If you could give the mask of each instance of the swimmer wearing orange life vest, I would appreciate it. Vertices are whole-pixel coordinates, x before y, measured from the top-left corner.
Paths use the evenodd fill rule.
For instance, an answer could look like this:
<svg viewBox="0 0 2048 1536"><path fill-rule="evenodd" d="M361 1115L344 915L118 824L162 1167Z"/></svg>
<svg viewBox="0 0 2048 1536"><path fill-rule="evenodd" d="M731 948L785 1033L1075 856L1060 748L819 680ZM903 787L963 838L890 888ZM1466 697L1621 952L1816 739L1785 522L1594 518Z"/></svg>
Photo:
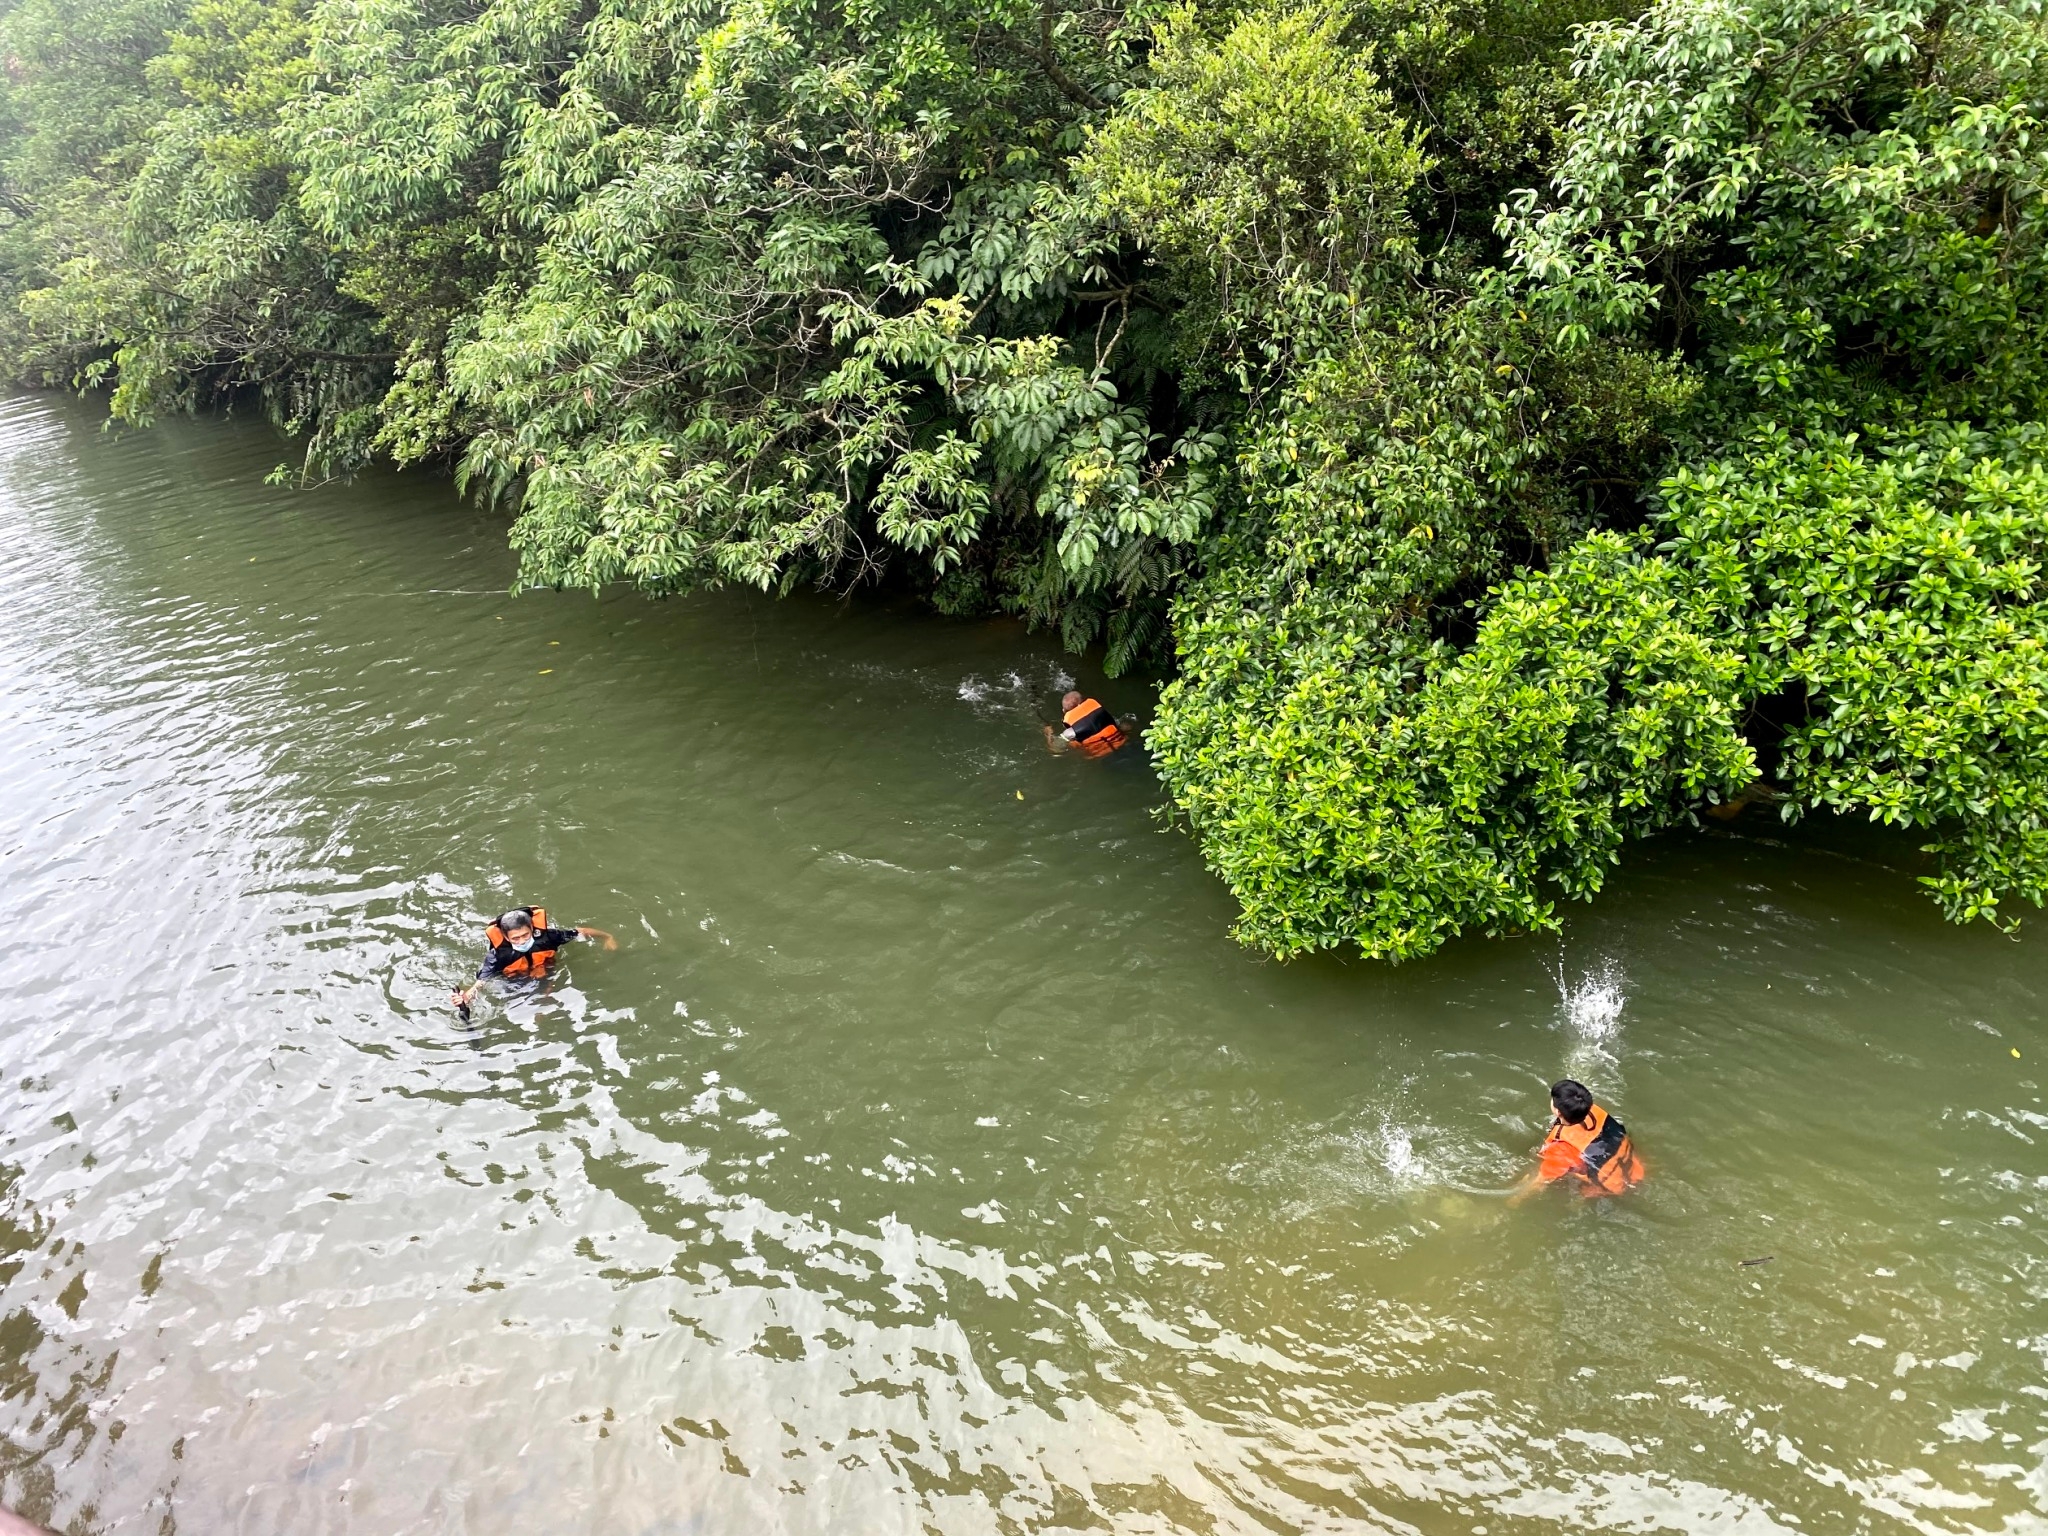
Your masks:
<svg viewBox="0 0 2048 1536"><path fill-rule="evenodd" d="M545 907L523 907L506 911L486 931L488 951L478 972L477 983L453 993L452 1002L458 1014L466 1020L478 984L494 975L511 978L544 977L549 971L562 947L579 939L599 941L606 950L617 949L616 937L592 926L561 929L549 927Z"/></svg>
<svg viewBox="0 0 2048 1536"><path fill-rule="evenodd" d="M1070 690L1063 697L1062 704L1064 725L1057 730L1049 724L1043 727L1048 749L1056 754L1061 750L1061 742L1088 757L1105 757L1126 744L1129 739L1112 714L1096 700Z"/></svg>
<svg viewBox="0 0 2048 1536"><path fill-rule="evenodd" d="M1564 1179L1585 1198L1623 1194L1641 1181L1647 1171L1623 1123L1593 1101L1590 1091L1576 1080L1565 1079L1551 1087L1552 1122L1541 1148L1539 1166L1509 1198L1515 1204L1541 1187Z"/></svg>

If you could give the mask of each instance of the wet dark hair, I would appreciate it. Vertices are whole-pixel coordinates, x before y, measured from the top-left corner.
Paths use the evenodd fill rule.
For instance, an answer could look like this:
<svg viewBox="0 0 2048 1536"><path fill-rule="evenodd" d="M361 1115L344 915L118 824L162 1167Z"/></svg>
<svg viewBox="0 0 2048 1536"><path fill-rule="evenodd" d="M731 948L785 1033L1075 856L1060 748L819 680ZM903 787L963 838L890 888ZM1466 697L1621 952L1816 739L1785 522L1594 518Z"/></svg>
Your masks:
<svg viewBox="0 0 2048 1536"><path fill-rule="evenodd" d="M528 929L534 927L531 911L522 908L508 910L499 917L497 926L503 931L509 934L517 930Z"/></svg>
<svg viewBox="0 0 2048 1536"><path fill-rule="evenodd" d="M1551 1102L1560 1119L1569 1124L1583 1122L1594 1103L1592 1093L1580 1082L1568 1078L1555 1083L1550 1090Z"/></svg>

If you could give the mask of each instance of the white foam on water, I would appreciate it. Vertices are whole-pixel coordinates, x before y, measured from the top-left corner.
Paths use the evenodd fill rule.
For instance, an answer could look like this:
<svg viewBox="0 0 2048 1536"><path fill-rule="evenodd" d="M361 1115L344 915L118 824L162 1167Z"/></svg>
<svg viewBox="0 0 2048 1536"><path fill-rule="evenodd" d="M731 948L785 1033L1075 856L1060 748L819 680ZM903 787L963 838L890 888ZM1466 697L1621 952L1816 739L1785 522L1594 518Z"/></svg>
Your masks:
<svg viewBox="0 0 2048 1536"><path fill-rule="evenodd" d="M1566 1058L1568 1075L1583 1079L1590 1071L1612 1073L1617 1066L1622 1020L1627 1001L1627 978L1615 961L1608 959L1582 974L1575 984L1568 981L1561 961L1556 975L1563 1027L1572 1040Z"/></svg>
<svg viewBox="0 0 2048 1536"><path fill-rule="evenodd" d="M1379 1161L1397 1185L1409 1185L1430 1182L1431 1171L1426 1161L1415 1150L1410 1130L1385 1120L1379 1128L1377 1136Z"/></svg>
<svg viewBox="0 0 2048 1536"><path fill-rule="evenodd" d="M984 714L1024 713L1039 716L1067 690L1074 686L1075 679L1068 671L1054 663L1045 663L1026 670L1011 669L997 676L970 674L958 681L955 690L956 697Z"/></svg>
<svg viewBox="0 0 2048 1536"><path fill-rule="evenodd" d="M992 704L1000 708L1018 706L1034 691L1033 686L1020 672L1013 670L997 678L989 679L973 673L961 680L956 689L957 698L972 705Z"/></svg>
<svg viewBox="0 0 2048 1536"><path fill-rule="evenodd" d="M1429 1128L1406 1122L1383 1108L1367 1123L1333 1133L1330 1128L1295 1141L1253 1176L1285 1185L1295 1193L1294 1214L1355 1205L1361 1200L1402 1199L1431 1188L1457 1188L1471 1174L1465 1149L1434 1143Z"/></svg>

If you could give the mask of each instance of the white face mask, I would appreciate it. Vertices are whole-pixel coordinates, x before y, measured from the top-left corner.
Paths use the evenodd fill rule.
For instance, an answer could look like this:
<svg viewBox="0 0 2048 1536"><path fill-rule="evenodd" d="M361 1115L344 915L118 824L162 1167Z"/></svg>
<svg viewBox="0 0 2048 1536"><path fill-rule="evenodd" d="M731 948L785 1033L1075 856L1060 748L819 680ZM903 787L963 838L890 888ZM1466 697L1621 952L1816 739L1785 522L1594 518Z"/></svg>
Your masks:
<svg viewBox="0 0 2048 1536"><path fill-rule="evenodd" d="M510 940L511 945L517 952L524 953L529 952L534 946L534 938L529 934L523 938Z"/></svg>

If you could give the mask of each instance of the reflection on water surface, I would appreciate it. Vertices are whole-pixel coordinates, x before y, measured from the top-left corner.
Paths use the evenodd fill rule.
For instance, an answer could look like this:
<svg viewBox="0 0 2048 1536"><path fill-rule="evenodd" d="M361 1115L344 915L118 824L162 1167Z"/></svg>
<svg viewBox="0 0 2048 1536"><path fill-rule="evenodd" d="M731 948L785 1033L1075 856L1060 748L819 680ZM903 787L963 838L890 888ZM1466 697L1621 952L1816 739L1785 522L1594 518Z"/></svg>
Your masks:
<svg viewBox="0 0 2048 1536"><path fill-rule="evenodd" d="M1147 700L1017 631L816 600L509 598L501 532L433 483L383 476L300 496L262 486L279 448L259 430L203 423L110 440L84 406L17 398L0 417L0 622L7 697L0 872L17 929L6 972L0 1200L0 1489L31 1513L78 1532L1274 1531L2048 1530L2048 1171L2040 942L1946 928L1912 887L1910 849L1841 835L1675 837L1643 853L1557 942L1471 944L1399 971L1329 960L1275 967L1228 945L1228 906L1183 838L1161 828L1143 760L1052 760L1036 729L1071 676L1138 718ZM1540 1130L1545 1082L1573 1070L1628 1119L1655 1174L1628 1202L1501 1204ZM473 964L480 917L518 899L619 933L619 954L573 950L561 981L454 1022L444 997Z"/></svg>

